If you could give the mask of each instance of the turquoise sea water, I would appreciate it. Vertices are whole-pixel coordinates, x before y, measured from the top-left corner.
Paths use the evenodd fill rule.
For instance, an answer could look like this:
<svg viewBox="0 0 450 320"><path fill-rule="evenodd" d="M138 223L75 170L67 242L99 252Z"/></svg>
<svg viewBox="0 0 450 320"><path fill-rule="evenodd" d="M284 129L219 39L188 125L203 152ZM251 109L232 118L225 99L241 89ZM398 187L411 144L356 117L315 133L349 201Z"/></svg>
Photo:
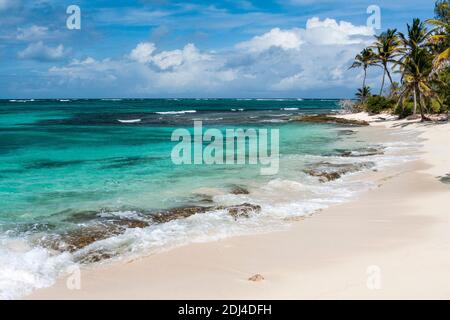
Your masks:
<svg viewBox="0 0 450 320"><path fill-rule="evenodd" d="M50 285L58 274L70 265L150 253L194 241L207 241L232 235L270 230L281 226L286 217L307 214L336 202L344 201L365 187L355 182L337 182L323 183L303 172L310 164L334 161L351 163L364 161L360 158L346 159L339 156L339 150L356 150L371 145L368 141L344 131L349 129L330 125L303 124L286 121L291 117L301 114L335 112L338 108L338 101L288 99L260 100L215 99L117 100L16 100L0 101L0 297L11 298L20 296L35 288ZM174 166L169 155L176 142L171 142L171 133L178 128L192 128L194 120L201 120L205 129L212 128L264 128L280 130L280 170L276 176L261 176L259 166L251 165L218 166L194 165ZM174 208L186 208L200 206L211 208L205 213L159 223L151 223L152 215L168 212ZM249 218L235 220L221 208L248 203L261 206L261 212ZM94 230L97 241L92 241L86 246L71 250L60 245L65 242L63 236L77 234L77 229L83 236ZM127 227L131 221L151 221L146 227L124 228L119 232L109 225L121 220ZM236 195L232 191L236 186L245 189L245 193ZM98 236L98 232L107 232L113 228L111 235Z"/></svg>

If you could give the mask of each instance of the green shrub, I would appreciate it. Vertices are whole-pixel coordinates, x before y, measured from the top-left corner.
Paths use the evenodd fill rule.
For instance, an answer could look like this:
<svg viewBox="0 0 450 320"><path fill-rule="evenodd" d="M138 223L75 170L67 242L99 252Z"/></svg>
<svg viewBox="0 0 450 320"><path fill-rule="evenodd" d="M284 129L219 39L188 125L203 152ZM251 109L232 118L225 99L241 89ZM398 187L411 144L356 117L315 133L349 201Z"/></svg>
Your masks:
<svg viewBox="0 0 450 320"><path fill-rule="evenodd" d="M381 96L370 96L365 103L366 110L370 113L377 114L382 112L383 111L390 109L394 106L394 102L391 100L385 97Z"/></svg>
<svg viewBox="0 0 450 320"><path fill-rule="evenodd" d="M414 108L414 103L412 102L407 102L402 106L399 104L393 112L401 118L405 118L413 114Z"/></svg>

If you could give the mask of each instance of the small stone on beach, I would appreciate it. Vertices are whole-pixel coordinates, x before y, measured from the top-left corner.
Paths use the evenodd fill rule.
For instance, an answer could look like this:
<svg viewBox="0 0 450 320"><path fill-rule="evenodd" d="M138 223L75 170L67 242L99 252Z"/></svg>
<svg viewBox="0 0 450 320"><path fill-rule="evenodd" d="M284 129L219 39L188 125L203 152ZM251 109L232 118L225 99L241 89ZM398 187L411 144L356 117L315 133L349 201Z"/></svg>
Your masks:
<svg viewBox="0 0 450 320"><path fill-rule="evenodd" d="M256 282L260 282L266 279L260 274L255 274L257 275L254 275L248 279L249 281Z"/></svg>

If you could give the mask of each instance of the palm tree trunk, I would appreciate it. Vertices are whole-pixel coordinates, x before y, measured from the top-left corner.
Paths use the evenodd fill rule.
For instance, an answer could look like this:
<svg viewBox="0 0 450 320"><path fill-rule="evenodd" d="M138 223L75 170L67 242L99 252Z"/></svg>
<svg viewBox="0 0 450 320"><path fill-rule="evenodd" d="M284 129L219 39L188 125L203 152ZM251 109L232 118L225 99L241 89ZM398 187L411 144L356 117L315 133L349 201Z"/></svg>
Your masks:
<svg viewBox="0 0 450 320"><path fill-rule="evenodd" d="M384 89L385 78L386 74L386 69L384 69L384 71L383 75L381 88L380 93L380 95L381 97Z"/></svg>
<svg viewBox="0 0 450 320"><path fill-rule="evenodd" d="M390 81L391 87L393 85L393 81L389 71L390 70L386 69L387 74Z"/></svg>
<svg viewBox="0 0 450 320"><path fill-rule="evenodd" d="M418 85L416 85L417 87L418 97L417 101L418 101L419 108L421 115L421 122L427 121L429 120L425 115L421 100L421 96L420 91L418 88Z"/></svg>
<svg viewBox="0 0 450 320"><path fill-rule="evenodd" d="M417 97L416 90L416 86L414 86L414 106L413 115L416 115L417 111Z"/></svg>
<svg viewBox="0 0 450 320"><path fill-rule="evenodd" d="M364 67L364 74L363 85L363 89L365 88L366 84L367 71L367 67Z"/></svg>

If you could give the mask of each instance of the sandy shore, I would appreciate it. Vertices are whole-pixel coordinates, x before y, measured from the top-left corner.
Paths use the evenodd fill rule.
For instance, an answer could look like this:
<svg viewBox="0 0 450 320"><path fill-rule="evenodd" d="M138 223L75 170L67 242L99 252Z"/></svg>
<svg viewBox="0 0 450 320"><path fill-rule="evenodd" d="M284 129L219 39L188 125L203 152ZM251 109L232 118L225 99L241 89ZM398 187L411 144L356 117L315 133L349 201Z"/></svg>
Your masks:
<svg viewBox="0 0 450 320"><path fill-rule="evenodd" d="M403 166L371 174L379 187L362 195L354 202L332 207L296 223L287 231L258 235L238 237L210 243L189 245L132 262L93 269L81 270L81 290L68 290L65 278L60 279L53 287L36 291L27 298L34 299L337 299L394 299L399 298L450 299L450 210L448 206L450 192L450 185L440 182L437 178L450 172L450 150L448 146L450 135L450 124L424 124L392 120L382 121L377 117L370 117L366 114L344 116L371 121L374 126L403 127L407 130L412 130L425 139L419 160ZM266 279L259 282L247 281L254 274L260 274Z"/></svg>

